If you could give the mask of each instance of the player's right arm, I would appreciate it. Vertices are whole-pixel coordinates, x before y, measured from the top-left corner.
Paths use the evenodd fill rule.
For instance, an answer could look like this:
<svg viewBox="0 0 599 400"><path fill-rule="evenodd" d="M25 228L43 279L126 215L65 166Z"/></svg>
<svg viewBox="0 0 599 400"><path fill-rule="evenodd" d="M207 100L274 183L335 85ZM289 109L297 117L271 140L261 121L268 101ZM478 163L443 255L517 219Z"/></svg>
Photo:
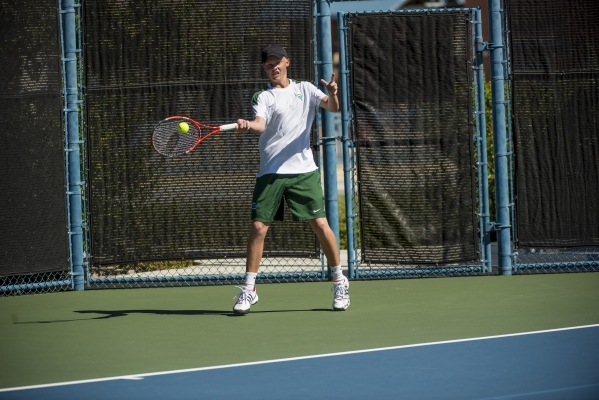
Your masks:
<svg viewBox="0 0 599 400"><path fill-rule="evenodd" d="M261 134L265 130L266 126L266 120L260 116L256 116L252 121L241 119L237 119L238 130L243 131L251 131L252 133Z"/></svg>
<svg viewBox="0 0 599 400"><path fill-rule="evenodd" d="M264 90L260 90L253 95L252 102L252 106L254 114L254 118L252 121L240 119L237 122L240 131L251 131L252 133L259 134L263 133L266 128L267 121L270 117L274 100L273 96Z"/></svg>

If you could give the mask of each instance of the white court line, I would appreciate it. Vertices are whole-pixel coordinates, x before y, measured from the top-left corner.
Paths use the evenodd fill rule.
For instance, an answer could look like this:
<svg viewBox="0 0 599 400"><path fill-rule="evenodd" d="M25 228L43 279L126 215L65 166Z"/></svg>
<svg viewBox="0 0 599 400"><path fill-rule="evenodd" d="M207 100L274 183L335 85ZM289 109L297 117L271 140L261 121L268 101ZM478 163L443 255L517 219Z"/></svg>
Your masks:
<svg viewBox="0 0 599 400"><path fill-rule="evenodd" d="M182 373L203 371L265 364L294 361L320 358L347 355L366 353L391 350L438 345L503 338L547 333L580 329L599 327L599 324L588 325L518 333L481 337L462 339L405 345L352 351L323 354L270 360L214 366L147 373L136 374L84 380L36 385L0 389L0 392L45 388L60 386L80 384L102 382L116 380L141 380L146 377Z"/></svg>

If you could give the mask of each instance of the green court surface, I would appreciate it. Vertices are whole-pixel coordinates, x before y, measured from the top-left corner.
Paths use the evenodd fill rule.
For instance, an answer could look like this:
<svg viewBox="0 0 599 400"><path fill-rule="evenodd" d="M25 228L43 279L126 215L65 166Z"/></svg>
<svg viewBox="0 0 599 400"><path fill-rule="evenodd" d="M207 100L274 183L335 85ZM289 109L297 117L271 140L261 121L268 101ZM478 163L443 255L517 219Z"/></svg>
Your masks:
<svg viewBox="0 0 599 400"><path fill-rule="evenodd" d="M236 292L232 286L83 291L0 298L0 384L2 388L257 361L365 349L498 335L594 324L599 323L599 273L579 273L526 276L500 276L351 282L352 304L346 312L331 312L332 295L330 283L266 284L258 286L260 301L248 316L234 317L231 312Z"/></svg>

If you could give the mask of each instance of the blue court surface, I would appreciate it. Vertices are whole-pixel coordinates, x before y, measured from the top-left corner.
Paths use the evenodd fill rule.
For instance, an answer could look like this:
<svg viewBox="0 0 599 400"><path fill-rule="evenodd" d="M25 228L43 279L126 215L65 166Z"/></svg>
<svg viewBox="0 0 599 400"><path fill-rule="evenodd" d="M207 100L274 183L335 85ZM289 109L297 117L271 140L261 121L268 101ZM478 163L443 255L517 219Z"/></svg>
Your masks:
<svg viewBox="0 0 599 400"><path fill-rule="evenodd" d="M0 390L0 399L228 399L238 398L246 400L255 399L599 399L599 325L586 326L544 331L377 349L233 365L82 381Z"/></svg>

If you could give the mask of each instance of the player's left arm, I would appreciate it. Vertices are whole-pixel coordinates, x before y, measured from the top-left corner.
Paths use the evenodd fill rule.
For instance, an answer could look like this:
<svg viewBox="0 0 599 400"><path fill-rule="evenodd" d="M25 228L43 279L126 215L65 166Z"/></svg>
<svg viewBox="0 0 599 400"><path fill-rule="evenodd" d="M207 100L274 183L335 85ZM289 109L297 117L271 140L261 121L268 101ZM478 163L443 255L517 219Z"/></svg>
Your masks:
<svg viewBox="0 0 599 400"><path fill-rule="evenodd" d="M335 74L333 73L329 82L328 82L323 79L320 80L321 82L326 88L329 94L323 98L320 103L320 107L321 107L331 112L338 112L340 108L338 97L337 95L338 89L337 83L335 81Z"/></svg>

